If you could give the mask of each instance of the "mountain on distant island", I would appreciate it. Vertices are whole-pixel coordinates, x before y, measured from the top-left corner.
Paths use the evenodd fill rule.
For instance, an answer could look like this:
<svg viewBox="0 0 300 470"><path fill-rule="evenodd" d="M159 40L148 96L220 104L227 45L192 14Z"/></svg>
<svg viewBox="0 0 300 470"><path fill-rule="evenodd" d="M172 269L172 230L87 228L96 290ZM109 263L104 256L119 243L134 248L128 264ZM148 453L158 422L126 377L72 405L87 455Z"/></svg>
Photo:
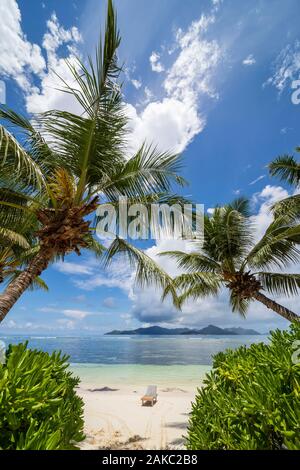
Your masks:
<svg viewBox="0 0 300 470"><path fill-rule="evenodd" d="M223 329L214 325L210 325L206 327L199 330L191 330L186 333L186 334L191 335L237 335L238 333L229 330Z"/></svg>
<svg viewBox="0 0 300 470"><path fill-rule="evenodd" d="M174 329L164 328L157 326L152 326L154 327L140 328L133 330L123 330L125 331L114 330L110 332L106 333L106 335L176 335L187 334L190 330L187 328L176 328Z"/></svg>
<svg viewBox="0 0 300 470"><path fill-rule="evenodd" d="M228 332L232 332L238 335L261 335L256 330L252 329L246 329L239 327L233 327L231 328L225 328L224 330Z"/></svg>
<svg viewBox="0 0 300 470"><path fill-rule="evenodd" d="M177 328L172 329L155 326L144 328L140 328L133 330L114 330L110 332L106 333L106 335L257 335L261 334L252 329L245 329L240 327L228 328L221 328L214 325L210 325L206 327L201 329Z"/></svg>

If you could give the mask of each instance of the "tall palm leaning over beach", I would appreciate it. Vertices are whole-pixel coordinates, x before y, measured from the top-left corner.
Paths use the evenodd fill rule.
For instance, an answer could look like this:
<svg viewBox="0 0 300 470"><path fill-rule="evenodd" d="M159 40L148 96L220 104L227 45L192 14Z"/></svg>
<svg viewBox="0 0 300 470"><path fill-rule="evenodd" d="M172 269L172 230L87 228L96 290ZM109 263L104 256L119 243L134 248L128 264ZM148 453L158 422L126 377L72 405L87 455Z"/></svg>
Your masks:
<svg viewBox="0 0 300 470"><path fill-rule="evenodd" d="M97 256L104 254L104 247L93 237L92 216L100 204L111 202L116 204L120 196L127 196L128 204L142 202L146 204L181 200L170 193L172 184L184 185L184 181L178 174L180 167L180 157L167 153L161 153L145 145L131 158L126 158L126 139L128 128L120 89L117 84L120 69L117 64L116 54L120 39L116 24L116 16L111 0L109 0L104 41L97 50L95 63L89 58L87 67L80 61L68 64L74 80L73 86L64 82L64 91L72 95L80 104L83 111L81 116L57 110L36 115L30 120L4 107L0 110L0 116L11 128L0 127L0 154L2 173L6 175L14 175L15 182L21 186L19 197L26 199L26 205L0 199L0 205L3 209L1 221L10 217L11 211L27 214L35 219L38 228L33 235L37 241L38 250L23 271L11 282L0 296L0 322L4 319L8 312L23 293L44 270L55 260L73 252L80 254L82 249L92 250ZM137 279L140 283L153 282L172 290L170 277L145 254L126 241L116 238L107 252L105 260L107 265L115 254L124 253L137 267ZM19 143L13 135L14 130L21 138Z"/></svg>
<svg viewBox="0 0 300 470"><path fill-rule="evenodd" d="M299 322L300 318L297 314L266 296L263 292L267 291L272 295L281 295L288 296L297 294L300 289L300 274L274 272L274 268L282 269L292 262L297 262L300 258L300 253L296 245L300 236L300 227L291 225L282 215L272 222L261 239L255 243L253 235L255 229L249 216L248 201L242 198L224 207L217 207L211 217L205 215L204 224L204 242L194 242L196 250L189 253L174 251L161 253L162 256L169 256L177 260L178 267L187 272L174 278L174 284L179 293L179 299L181 304L189 298L196 299L211 295L217 295L221 288L225 287L229 290L230 302L233 311L245 316L251 301L258 301L281 316L290 321Z"/></svg>
<svg viewBox="0 0 300 470"><path fill-rule="evenodd" d="M294 156L284 155L279 157L269 164L269 169L270 175L275 177L279 177L283 181L288 183L297 190L298 194L297 193L291 196L280 201L274 205L273 209L275 216L279 216L283 214L290 214L291 218L300 219L300 194L298 191L300 188L300 164ZM296 152L300 153L300 147L296 147Z"/></svg>

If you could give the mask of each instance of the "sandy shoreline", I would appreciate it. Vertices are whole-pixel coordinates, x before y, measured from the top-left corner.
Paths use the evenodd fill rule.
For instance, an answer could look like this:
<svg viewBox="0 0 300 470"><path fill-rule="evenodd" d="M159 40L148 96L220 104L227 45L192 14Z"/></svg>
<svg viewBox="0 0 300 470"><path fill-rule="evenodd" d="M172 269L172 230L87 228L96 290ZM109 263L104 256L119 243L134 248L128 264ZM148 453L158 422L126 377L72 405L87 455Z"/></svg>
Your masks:
<svg viewBox="0 0 300 470"><path fill-rule="evenodd" d="M82 383L78 390L78 394L84 399L84 413L86 439L80 446L84 449L168 449L178 449L183 448L186 430L191 404L194 399L196 390L195 386L181 384L176 386L167 385L158 387L158 403L152 407L142 406L140 399L145 391L145 387L140 385L126 385L112 386L106 385L110 391L100 391L105 385L101 386Z"/></svg>

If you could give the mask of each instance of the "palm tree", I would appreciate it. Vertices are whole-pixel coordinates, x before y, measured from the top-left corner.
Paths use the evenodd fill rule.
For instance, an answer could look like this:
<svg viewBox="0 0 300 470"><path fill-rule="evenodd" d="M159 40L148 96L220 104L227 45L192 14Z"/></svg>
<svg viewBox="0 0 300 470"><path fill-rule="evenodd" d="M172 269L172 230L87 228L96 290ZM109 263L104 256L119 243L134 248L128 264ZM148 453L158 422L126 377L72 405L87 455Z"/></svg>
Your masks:
<svg viewBox="0 0 300 470"><path fill-rule="evenodd" d="M289 225L283 216L279 217L272 222L261 239L255 243L253 237L254 228L250 220L247 200L241 198L224 207L217 207L211 217L205 215L204 224L204 242L197 241L193 244L197 249L189 253L175 251L161 253L161 255L170 256L178 261L178 266L186 272L174 279L174 285L180 292L180 304L189 298L195 299L211 295L216 295L223 286L229 290L230 302L233 311L245 316L251 301L258 301L288 320L299 322L300 318L297 314L267 297L264 293L266 291L273 295L294 295L300 290L300 275L272 271L275 267L280 268L286 267L289 263L298 261L300 254L295 243L299 237L300 227Z"/></svg>
<svg viewBox="0 0 300 470"><path fill-rule="evenodd" d="M279 157L269 164L269 169L270 175L277 177L293 186L297 191L300 187L300 163L298 163L294 156L285 155ZM289 213L292 218L299 218L300 214L300 194L297 193L275 204L273 208L274 210L275 216ZM300 150L300 146L295 149L299 154Z"/></svg>
<svg viewBox="0 0 300 470"><path fill-rule="evenodd" d="M23 204L2 198L0 205L4 207L2 219L11 217L11 213L26 213L37 226L34 236L39 248L24 270L11 282L0 296L0 321L2 321L20 296L49 265L54 260L75 251L79 256L82 249L91 250L98 256L103 254L104 248L93 236L92 216L100 205L111 201L115 204L120 196L127 196L128 203L137 202L148 203L180 199L170 193L173 183L183 185L184 181L178 174L180 167L180 157L167 153L162 153L144 144L131 158L127 158L125 149L128 124L124 111L121 91L117 83L120 71L116 54L120 41L112 0L108 0L106 27L104 40L97 49L95 64L90 57L87 66L78 59L76 64L67 63L74 79L73 85L64 83L64 91L72 95L80 104L83 111L81 116L67 112L55 110L36 115L30 120L4 107L0 110L0 116L11 128L0 126L0 157L2 161L2 173L6 182L14 174L14 184L19 184L20 190L15 196L20 198ZM153 262L147 255L123 240L116 239L107 252L106 265L116 253L125 253L137 267L137 277L140 282L155 282L172 291L170 277ZM13 131L21 138L19 142L14 136Z"/></svg>

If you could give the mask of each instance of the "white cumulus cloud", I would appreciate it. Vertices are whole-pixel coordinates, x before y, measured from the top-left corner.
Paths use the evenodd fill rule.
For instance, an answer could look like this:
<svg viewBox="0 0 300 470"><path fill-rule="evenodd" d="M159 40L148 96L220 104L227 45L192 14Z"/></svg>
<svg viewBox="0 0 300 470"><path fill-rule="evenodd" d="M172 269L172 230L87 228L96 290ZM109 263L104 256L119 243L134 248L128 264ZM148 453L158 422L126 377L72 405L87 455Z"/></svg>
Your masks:
<svg viewBox="0 0 300 470"><path fill-rule="evenodd" d="M248 66L254 65L256 63L256 59L254 58L253 54L248 55L243 61L242 60L243 65Z"/></svg>
<svg viewBox="0 0 300 470"><path fill-rule="evenodd" d="M60 262L55 263L53 267L59 271L66 274L79 275L80 275L84 274L89 275L93 274L93 268L90 266L86 264L82 263L82 264L64 261L64 262L60 261Z"/></svg>
<svg viewBox="0 0 300 470"><path fill-rule="evenodd" d="M284 48L281 51L277 57L273 65L273 69L272 74L265 83L276 87L280 94L287 86L291 86L292 81L295 80L300 79L300 41L296 40L294 44L289 44Z"/></svg>
<svg viewBox="0 0 300 470"><path fill-rule="evenodd" d="M4 77L15 79L19 86L24 90L29 90L30 86L30 78L31 74L39 74L44 71L46 64L39 45L30 42L22 31L21 24L21 13L16 0L1 0L0 5L0 42L1 46L0 57L0 74Z"/></svg>
<svg viewBox="0 0 300 470"><path fill-rule="evenodd" d="M132 79L131 82L133 86L137 89L140 89L142 85L142 82L141 81L136 79Z"/></svg>
<svg viewBox="0 0 300 470"><path fill-rule="evenodd" d="M54 307L43 307L38 309L40 310L38 311L45 313L54 313L61 314L68 318L71 318L75 320L82 320L91 315L95 315L95 313L93 312L83 310L75 309L61 309Z"/></svg>
<svg viewBox="0 0 300 470"><path fill-rule="evenodd" d="M175 152L181 152L188 146L195 136L202 131L206 123L206 118L200 107L200 98L210 97L216 99L218 94L214 86L214 80L223 55L220 45L214 40L207 40L206 33L215 20L215 15L202 15L197 21L193 21L186 31L178 29L176 33L176 48L177 54L173 63L165 71L165 78L162 83L163 96L159 99L153 101L153 97L148 91L146 105L140 112L131 104L127 104L127 110L130 117L132 134L130 139L131 149L135 150L145 140L155 143L161 150L171 150ZM152 53L151 65L156 67L162 62L159 53Z"/></svg>
<svg viewBox="0 0 300 470"><path fill-rule="evenodd" d="M61 109L76 112L81 112L80 107L71 96L58 90L63 87L63 82L57 77L59 76L68 83L72 83L72 77L65 61L67 59L74 64L77 52L76 47L81 40L81 36L78 29L74 26L69 29L63 28L59 23L57 16L53 13L47 23L47 28L43 39L42 46L30 42L23 31L21 13L16 0L0 0L0 43L1 47L0 54L0 75L16 81L23 91L27 110L31 113L39 112L51 109ZM65 46L65 52L57 53L61 46Z"/></svg>
<svg viewBox="0 0 300 470"><path fill-rule="evenodd" d="M43 47L46 53L47 60L45 72L41 73L39 77L40 81L39 85L33 88L26 96L26 107L28 112L32 113L36 113L42 110L59 109L76 113L80 113L83 111L72 95L59 91L64 87L63 80L70 85L74 82L72 75L66 61L67 59L71 65L76 65L76 56L78 56L76 45L81 42L81 35L76 27L72 27L68 30L64 29L60 24L56 15L52 14L51 18L47 21L47 31L44 36L43 41ZM64 57L60 57L57 50L63 45L67 46L67 53Z"/></svg>
<svg viewBox="0 0 300 470"><path fill-rule="evenodd" d="M165 69L163 65L161 64L160 59L160 54L154 51L151 55L149 59L152 71L159 73L163 72Z"/></svg>
<svg viewBox="0 0 300 470"><path fill-rule="evenodd" d="M178 29L175 36L174 63L166 67L163 63L161 54L153 52L150 59L151 66L156 72L165 70L165 77L161 84L162 96L154 101L154 95L149 87L144 87L146 97L140 110L128 103L127 108L131 121L132 134L129 140L130 150L134 151L145 140L156 145L162 150L183 151L198 133L202 131L206 123L206 118L200 104L200 98L208 97L216 99L218 95L213 84L222 55L222 49L216 41L207 39L206 34L210 26L214 23L217 10L214 5L211 15L203 15L185 30ZM74 65L78 46L82 39L79 30L74 26L67 29L61 26L55 12L49 18L41 47L28 41L21 27L21 15L16 0L2 0L0 7L0 16L6 20L0 23L1 44L2 48L0 55L0 71L15 80L24 89L27 112L33 113L53 109L60 109L82 114L82 109L73 97L58 90L64 86L59 77L72 85L73 79L64 59L67 59ZM140 80L129 77L132 84L137 90L143 86Z"/></svg>
<svg viewBox="0 0 300 470"><path fill-rule="evenodd" d="M266 185L261 192L254 194L252 199L254 203L258 206L258 210L256 215L252 216L252 221L256 229L256 235L257 239L261 238L272 221L273 220L273 216L271 211L271 207L277 202L285 198L289 195L286 190L279 186Z"/></svg>
<svg viewBox="0 0 300 470"><path fill-rule="evenodd" d="M196 134L202 130L205 124L205 119L199 117L195 108L190 108L183 102L174 98L165 98L161 101L154 101L149 103L142 112L138 113L137 109L128 103L127 107L127 111L130 118L130 125L132 132L130 139L132 149L137 149L145 140L157 144L161 150L171 150L178 152L184 150Z"/></svg>

